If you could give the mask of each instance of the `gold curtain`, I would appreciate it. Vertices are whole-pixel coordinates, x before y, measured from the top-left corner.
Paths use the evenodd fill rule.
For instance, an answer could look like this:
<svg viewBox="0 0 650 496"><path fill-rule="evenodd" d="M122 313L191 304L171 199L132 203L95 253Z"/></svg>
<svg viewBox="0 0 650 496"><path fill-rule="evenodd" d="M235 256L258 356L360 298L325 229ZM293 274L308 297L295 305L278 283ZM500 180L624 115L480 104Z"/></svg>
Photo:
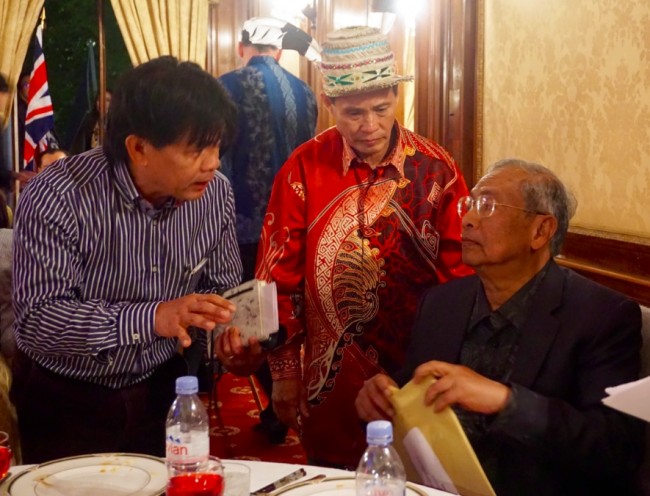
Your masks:
<svg viewBox="0 0 650 496"><path fill-rule="evenodd" d="M410 75L416 75L415 33L415 30L407 27L405 34L405 39L403 51L404 66L403 74ZM413 131L415 127L415 82L404 84L403 87L404 117L402 122L404 126Z"/></svg>
<svg viewBox="0 0 650 496"><path fill-rule="evenodd" d="M9 118L11 106L16 91L16 87L27 51L40 13L45 0L0 0L0 71L7 79L11 96L4 108L0 108L0 130L6 126Z"/></svg>
<svg viewBox="0 0 650 496"><path fill-rule="evenodd" d="M182 60L195 62L205 69L206 56L209 0L111 0L114 12L132 62L134 66L163 55L172 55Z"/></svg>

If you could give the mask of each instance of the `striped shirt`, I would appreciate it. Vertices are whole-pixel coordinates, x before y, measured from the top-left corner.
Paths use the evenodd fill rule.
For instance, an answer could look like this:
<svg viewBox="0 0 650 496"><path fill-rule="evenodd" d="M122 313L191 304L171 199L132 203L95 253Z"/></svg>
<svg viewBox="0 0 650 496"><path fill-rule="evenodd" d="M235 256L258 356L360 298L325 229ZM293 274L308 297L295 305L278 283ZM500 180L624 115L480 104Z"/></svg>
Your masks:
<svg viewBox="0 0 650 496"><path fill-rule="evenodd" d="M111 166L100 147L86 153L68 158L47 169L32 180L21 197L16 214L14 241L13 297L16 316L15 333L18 347L40 365L60 375L114 388L132 385L151 375L157 366L171 357L177 348L177 340L160 337L154 333L154 316L158 304L194 292L220 292L239 283L241 270L234 223L235 214L232 190L226 178L218 172L200 199L178 204L171 200L161 208L155 209L141 198L124 163Z"/></svg>

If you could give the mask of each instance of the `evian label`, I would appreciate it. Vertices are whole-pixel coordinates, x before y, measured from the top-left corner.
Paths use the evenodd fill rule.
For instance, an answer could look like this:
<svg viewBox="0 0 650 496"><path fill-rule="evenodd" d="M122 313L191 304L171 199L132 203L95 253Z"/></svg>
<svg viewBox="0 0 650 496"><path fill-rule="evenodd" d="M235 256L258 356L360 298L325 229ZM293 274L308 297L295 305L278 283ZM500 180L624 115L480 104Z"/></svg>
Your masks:
<svg viewBox="0 0 650 496"><path fill-rule="evenodd" d="M166 458L168 462L181 464L198 463L204 461L209 455L209 435L207 430L195 430L187 432L180 432L179 427L172 427L167 429L166 442Z"/></svg>

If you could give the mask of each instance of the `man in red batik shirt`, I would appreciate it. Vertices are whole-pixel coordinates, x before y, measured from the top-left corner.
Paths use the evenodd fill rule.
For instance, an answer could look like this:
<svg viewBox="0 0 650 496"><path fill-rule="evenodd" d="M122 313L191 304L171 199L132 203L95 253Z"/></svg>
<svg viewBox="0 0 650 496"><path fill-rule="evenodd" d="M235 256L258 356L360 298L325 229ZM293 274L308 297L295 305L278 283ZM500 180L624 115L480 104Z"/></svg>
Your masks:
<svg viewBox="0 0 650 496"><path fill-rule="evenodd" d="M396 121L397 83L413 78L395 74L394 55L385 36L374 28L358 27L331 32L323 46L324 103L337 125L297 148L276 176L262 232L258 255L257 278L277 282L280 323L288 335L285 343L267 355L274 381L272 400L279 419L300 432L310 463L354 469L366 445L363 426L357 418L354 401L365 380L380 372L390 374L402 365L419 298L428 287L471 273L461 260L460 223L456 208L459 198L469 193L460 171L446 151L437 144L400 126Z"/></svg>

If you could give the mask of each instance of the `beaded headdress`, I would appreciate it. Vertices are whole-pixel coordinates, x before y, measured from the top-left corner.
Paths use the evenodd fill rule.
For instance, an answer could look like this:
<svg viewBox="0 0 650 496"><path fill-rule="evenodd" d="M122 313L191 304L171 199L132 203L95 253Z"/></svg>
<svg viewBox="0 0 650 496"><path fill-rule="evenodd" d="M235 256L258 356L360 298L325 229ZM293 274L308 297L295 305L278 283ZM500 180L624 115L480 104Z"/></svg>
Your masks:
<svg viewBox="0 0 650 496"><path fill-rule="evenodd" d="M387 36L377 28L356 26L341 29L328 34L325 41L322 45L322 60L319 65L323 76L323 90L326 96L335 97L353 93L373 91L382 88L390 87L402 81L412 81L414 76L404 76L396 74L396 66L395 57L390 47Z"/></svg>

